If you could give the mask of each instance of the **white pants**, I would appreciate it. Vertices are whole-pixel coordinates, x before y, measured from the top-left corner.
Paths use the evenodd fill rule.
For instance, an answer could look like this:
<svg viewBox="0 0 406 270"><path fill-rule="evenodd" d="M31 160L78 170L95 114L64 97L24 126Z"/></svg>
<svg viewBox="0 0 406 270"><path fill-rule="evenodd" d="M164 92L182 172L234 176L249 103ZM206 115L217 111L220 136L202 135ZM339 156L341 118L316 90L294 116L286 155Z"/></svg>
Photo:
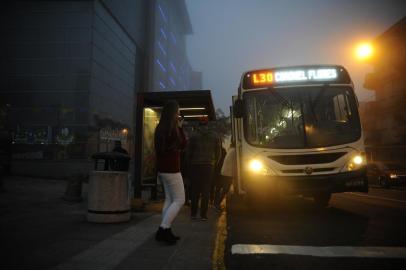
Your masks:
<svg viewBox="0 0 406 270"><path fill-rule="evenodd" d="M161 228L170 228L173 221L177 215L181 208L185 202L185 194L183 180L180 172L178 173L159 173L158 171L158 176L164 188L165 194L165 200L162 212L162 219Z"/></svg>

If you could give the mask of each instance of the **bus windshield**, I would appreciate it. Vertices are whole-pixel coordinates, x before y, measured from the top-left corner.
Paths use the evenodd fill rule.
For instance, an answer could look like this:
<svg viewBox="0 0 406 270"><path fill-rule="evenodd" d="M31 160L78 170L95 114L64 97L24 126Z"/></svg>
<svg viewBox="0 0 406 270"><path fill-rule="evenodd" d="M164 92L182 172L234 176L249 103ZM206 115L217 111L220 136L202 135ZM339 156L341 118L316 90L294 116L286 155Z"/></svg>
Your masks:
<svg viewBox="0 0 406 270"><path fill-rule="evenodd" d="M244 93L243 97L245 109L244 120L244 131L247 142L252 145L262 147L284 149L311 148L333 146L353 142L359 139L361 135L361 129L355 97L351 87L324 86L316 87L310 86L282 88L271 88L267 90L252 91Z"/></svg>

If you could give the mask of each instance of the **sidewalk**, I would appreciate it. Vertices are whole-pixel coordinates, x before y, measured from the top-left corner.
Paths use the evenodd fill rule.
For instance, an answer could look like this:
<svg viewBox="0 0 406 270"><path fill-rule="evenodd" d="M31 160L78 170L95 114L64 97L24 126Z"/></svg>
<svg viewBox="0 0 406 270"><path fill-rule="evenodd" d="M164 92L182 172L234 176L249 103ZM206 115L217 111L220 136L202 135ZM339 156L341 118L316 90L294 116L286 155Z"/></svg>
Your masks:
<svg viewBox="0 0 406 270"><path fill-rule="evenodd" d="M7 192L0 194L0 214L1 222L0 229L2 269L134 269L212 269L212 258L219 214L210 209L208 215L209 221L190 221L190 207L184 206L173 225L173 232L182 237L175 246L167 246L154 240L154 234L160 223L160 211L163 203L149 203L144 212L133 212L131 222L116 224L95 224L89 223L85 220L86 208L86 201L78 203L68 203L61 199L65 191L66 182L58 180L36 179L21 177L6 178L4 185Z"/></svg>

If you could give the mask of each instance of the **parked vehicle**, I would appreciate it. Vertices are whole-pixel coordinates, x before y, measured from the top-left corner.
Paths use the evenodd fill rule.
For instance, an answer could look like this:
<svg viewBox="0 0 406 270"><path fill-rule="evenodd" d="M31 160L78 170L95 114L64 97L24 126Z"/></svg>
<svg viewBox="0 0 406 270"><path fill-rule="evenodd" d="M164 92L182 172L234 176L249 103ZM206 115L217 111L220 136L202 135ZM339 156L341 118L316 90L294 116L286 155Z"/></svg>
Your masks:
<svg viewBox="0 0 406 270"><path fill-rule="evenodd" d="M400 185L406 183L406 167L404 164L393 162L370 162L367 166L367 173L368 181L370 185L378 185L387 188L389 188L394 185Z"/></svg>

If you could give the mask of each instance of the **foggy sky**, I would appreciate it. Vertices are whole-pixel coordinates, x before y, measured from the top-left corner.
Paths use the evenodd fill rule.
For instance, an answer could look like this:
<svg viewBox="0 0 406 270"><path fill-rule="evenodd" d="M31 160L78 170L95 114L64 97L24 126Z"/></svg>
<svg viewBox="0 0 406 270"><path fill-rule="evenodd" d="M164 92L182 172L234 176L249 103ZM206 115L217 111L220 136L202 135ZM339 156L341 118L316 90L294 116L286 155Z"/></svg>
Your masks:
<svg viewBox="0 0 406 270"><path fill-rule="evenodd" d="M360 42L372 40L406 15L406 0L277 0L186 0L190 18L194 33L187 37L187 51L193 70L203 71L203 89L211 89L215 108L221 108L228 116L231 103L231 96L236 94L239 81L243 72L252 69L282 66L308 64L340 64L347 68L354 82L356 93L360 101L374 100L373 92L363 89L363 83L365 74L373 70L370 66L355 59L353 51L355 45Z"/></svg>

